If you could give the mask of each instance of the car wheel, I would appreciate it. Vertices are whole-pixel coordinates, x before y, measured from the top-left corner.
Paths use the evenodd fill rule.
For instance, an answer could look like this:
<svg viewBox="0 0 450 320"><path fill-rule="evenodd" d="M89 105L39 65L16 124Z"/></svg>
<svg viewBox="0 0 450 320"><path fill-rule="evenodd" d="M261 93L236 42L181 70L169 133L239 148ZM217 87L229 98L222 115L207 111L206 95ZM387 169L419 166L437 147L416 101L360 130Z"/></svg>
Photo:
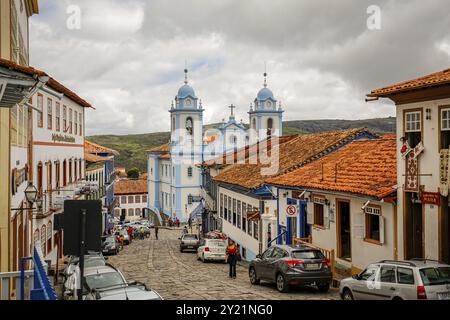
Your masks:
<svg viewBox="0 0 450 320"><path fill-rule="evenodd" d="M354 298L350 289L346 288L343 292L342 297L343 300L354 300Z"/></svg>
<svg viewBox="0 0 450 320"><path fill-rule="evenodd" d="M280 273L278 273L276 278L276 282L277 290L280 292L285 293L289 291L289 286L286 281L284 275Z"/></svg>
<svg viewBox="0 0 450 320"><path fill-rule="evenodd" d="M260 280L258 279L256 274L256 270L252 267L249 271L249 275L250 281L252 285L258 285L260 284Z"/></svg>
<svg viewBox="0 0 450 320"><path fill-rule="evenodd" d="M330 286L329 284L325 284L323 285L318 285L318 288L319 292L324 293L325 293L329 292Z"/></svg>

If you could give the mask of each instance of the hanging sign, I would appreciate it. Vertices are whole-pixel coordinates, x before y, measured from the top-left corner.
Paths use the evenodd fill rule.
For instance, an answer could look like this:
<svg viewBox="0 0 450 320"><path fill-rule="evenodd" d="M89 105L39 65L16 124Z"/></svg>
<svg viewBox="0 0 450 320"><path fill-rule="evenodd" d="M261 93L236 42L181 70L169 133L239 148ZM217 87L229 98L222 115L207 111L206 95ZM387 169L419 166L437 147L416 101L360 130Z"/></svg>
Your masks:
<svg viewBox="0 0 450 320"><path fill-rule="evenodd" d="M424 204L429 204L433 205L440 206L440 201L441 197L439 193L426 192L422 192L421 197L421 202Z"/></svg>

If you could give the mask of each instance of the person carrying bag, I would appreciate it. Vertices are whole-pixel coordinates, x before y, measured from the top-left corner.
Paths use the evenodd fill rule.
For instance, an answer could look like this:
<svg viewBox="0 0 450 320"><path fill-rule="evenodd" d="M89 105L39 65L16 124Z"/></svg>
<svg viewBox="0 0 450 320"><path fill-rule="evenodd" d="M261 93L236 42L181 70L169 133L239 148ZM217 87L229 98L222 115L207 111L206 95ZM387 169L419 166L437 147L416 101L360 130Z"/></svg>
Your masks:
<svg viewBox="0 0 450 320"><path fill-rule="evenodd" d="M226 261L229 265L229 277L235 279L236 277L236 266L238 258L238 249L233 240L230 240L229 244L226 250Z"/></svg>

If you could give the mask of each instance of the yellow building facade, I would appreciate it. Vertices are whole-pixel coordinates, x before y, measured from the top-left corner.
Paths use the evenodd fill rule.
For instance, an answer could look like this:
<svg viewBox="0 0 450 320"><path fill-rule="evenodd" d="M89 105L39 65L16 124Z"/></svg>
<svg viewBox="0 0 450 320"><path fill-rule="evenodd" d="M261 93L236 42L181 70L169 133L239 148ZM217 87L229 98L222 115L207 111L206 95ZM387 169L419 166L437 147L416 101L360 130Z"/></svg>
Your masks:
<svg viewBox="0 0 450 320"><path fill-rule="evenodd" d="M39 13L38 0L0 0L0 57L24 65L28 65L29 61L29 18L33 15ZM11 224L10 209L10 190L11 172L10 168L11 154L11 142L10 133L11 109L7 108L0 108L0 272L6 272L11 270L11 261L12 249L10 228Z"/></svg>

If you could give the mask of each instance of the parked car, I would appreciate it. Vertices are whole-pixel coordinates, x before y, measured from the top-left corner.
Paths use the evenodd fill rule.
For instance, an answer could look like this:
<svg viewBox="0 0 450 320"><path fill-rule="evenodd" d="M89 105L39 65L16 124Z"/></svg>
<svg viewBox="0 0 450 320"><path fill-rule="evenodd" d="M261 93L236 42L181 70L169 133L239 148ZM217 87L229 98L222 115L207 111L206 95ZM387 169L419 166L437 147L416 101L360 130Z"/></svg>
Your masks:
<svg viewBox="0 0 450 320"><path fill-rule="evenodd" d="M329 263L321 251L312 247L304 246L299 246L275 245L266 250L262 255L258 255L255 260L251 261L249 268L249 272L250 282L254 285L258 284L263 280L275 283L278 291L283 292L288 292L291 285L316 285L320 292L328 292L332 281L332 275Z"/></svg>
<svg viewBox="0 0 450 320"><path fill-rule="evenodd" d="M340 286L340 294L342 299L347 300L450 300L450 266L437 261L421 259L413 259L405 261L393 261L385 260L369 265L364 271L359 274L341 281Z"/></svg>
<svg viewBox="0 0 450 320"><path fill-rule="evenodd" d="M104 239L102 243L102 253L105 255L117 255L119 252L119 245L117 241L116 236L109 236Z"/></svg>
<svg viewBox="0 0 450 320"><path fill-rule="evenodd" d="M98 267L106 265L106 258L100 253L94 253L92 252L87 255L85 255L85 260L84 264L85 264L84 268ZM68 262L63 274L64 274L65 279L66 279L75 272L79 272L79 257L73 256L72 256Z"/></svg>
<svg viewBox="0 0 450 320"><path fill-rule="evenodd" d="M200 241L198 235L194 234L184 234L179 238L180 240L180 252L182 252L185 250L190 250L197 251L198 248L200 244Z"/></svg>
<svg viewBox="0 0 450 320"><path fill-rule="evenodd" d="M227 243L225 240L215 239L205 239L200 242L200 245L197 251L198 259L202 259L202 262L211 261L226 261L226 251Z"/></svg>
<svg viewBox="0 0 450 320"><path fill-rule="evenodd" d="M122 284L116 285L109 287L93 290L87 295L86 300L150 300L164 300L157 292L153 290L148 288L145 284L139 283L129 283L127 284Z"/></svg>
<svg viewBox="0 0 450 320"><path fill-rule="evenodd" d="M86 268L84 271L85 286L83 289L83 300L88 299L92 299L92 294L95 290L99 290L107 288L111 288L119 286L123 286L127 282L119 270L110 265L104 265L106 266ZM77 299L77 289L79 289L79 276L74 275L74 276L68 278L66 288L64 292L64 299L66 300Z"/></svg>

